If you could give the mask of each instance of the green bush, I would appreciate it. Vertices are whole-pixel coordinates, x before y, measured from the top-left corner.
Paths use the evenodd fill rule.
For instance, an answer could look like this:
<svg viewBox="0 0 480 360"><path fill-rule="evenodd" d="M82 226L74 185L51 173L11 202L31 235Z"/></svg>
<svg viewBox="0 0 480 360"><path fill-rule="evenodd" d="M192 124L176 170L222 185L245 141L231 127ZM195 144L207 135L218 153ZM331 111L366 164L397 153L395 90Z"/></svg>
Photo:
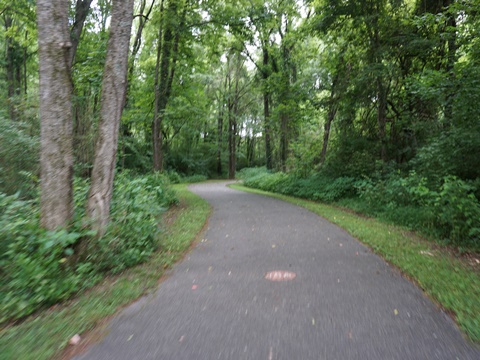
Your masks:
<svg viewBox="0 0 480 360"><path fill-rule="evenodd" d="M475 194L478 193L478 181L466 182L453 176L446 176L440 179L422 176L412 171L407 176L397 171L391 171L382 176L378 174L373 178L356 179L352 177L343 177L333 178L320 173L302 179L285 173L270 173L263 168L253 169L245 169L240 172L246 186L277 193L325 202L335 202L371 216L375 216L447 242L457 247L475 251L480 249L480 202Z"/></svg>
<svg viewBox="0 0 480 360"><path fill-rule="evenodd" d="M39 213L36 201L26 201L19 199L18 195L8 196L0 193L0 227L1 259L0 267L1 271L0 288L1 297L0 304L0 323L11 317L16 318L31 313L40 306L49 305L66 298L90 281L92 266L87 262L81 264L71 265L67 260L73 253L72 246L77 240L89 233L74 226L71 230L45 231L38 226Z"/></svg>
<svg viewBox="0 0 480 360"><path fill-rule="evenodd" d="M236 177L243 180L252 178L258 175L260 175L268 173L268 170L264 167L254 167L250 168L244 168L240 170L236 173Z"/></svg>
<svg viewBox="0 0 480 360"><path fill-rule="evenodd" d="M182 182L182 178L180 174L174 170L168 170L163 173L166 177L167 177L171 184L178 184Z"/></svg>
<svg viewBox="0 0 480 360"><path fill-rule="evenodd" d="M355 195L355 179L350 177L342 177L335 179L324 176L320 174L316 174L306 178L301 178L280 172L276 173L268 173L265 168L252 168L250 169L243 169L239 174L244 180L245 185L251 187L273 192L314 200L318 200L328 202L333 202L343 197L347 197Z"/></svg>
<svg viewBox="0 0 480 360"><path fill-rule="evenodd" d="M194 183L206 181L208 178L207 176L198 174L196 175L186 176L182 178L182 183Z"/></svg>
<svg viewBox="0 0 480 360"><path fill-rule="evenodd" d="M387 179L375 182L367 179L357 182L357 188L361 199L365 205L364 210L368 213L427 234L444 240L456 246L474 249L480 248L480 204L474 193L476 187L453 176L446 176L439 181L433 181L412 172L404 178L398 173L390 175Z"/></svg>
<svg viewBox="0 0 480 360"><path fill-rule="evenodd" d="M1 116L0 118L0 191L10 195L19 192L22 198L30 198L35 197L37 178L39 169L38 164L38 153L39 141L38 137L34 135L30 135L26 125L20 122L14 122Z"/></svg>
<svg viewBox="0 0 480 360"><path fill-rule="evenodd" d="M435 225L441 231L441 235L448 241L460 246L474 247L480 250L480 203L473 193L474 188L465 182L453 176L446 176L437 195L431 200L431 205L435 212Z"/></svg>
<svg viewBox="0 0 480 360"><path fill-rule="evenodd" d="M39 208L37 199L29 201L20 199L18 195L8 195L0 193L0 322L21 317L29 314L41 307L50 305L67 298L76 292L94 284L105 271L116 272L146 260L161 244L159 217L168 206L178 201L174 192L168 188L168 179L160 174L154 174L140 177L124 172L116 176L111 209L111 222L105 235L98 240L85 225L85 213L83 208L88 192L88 181L75 179L75 221L68 230L47 231L39 227Z"/></svg>

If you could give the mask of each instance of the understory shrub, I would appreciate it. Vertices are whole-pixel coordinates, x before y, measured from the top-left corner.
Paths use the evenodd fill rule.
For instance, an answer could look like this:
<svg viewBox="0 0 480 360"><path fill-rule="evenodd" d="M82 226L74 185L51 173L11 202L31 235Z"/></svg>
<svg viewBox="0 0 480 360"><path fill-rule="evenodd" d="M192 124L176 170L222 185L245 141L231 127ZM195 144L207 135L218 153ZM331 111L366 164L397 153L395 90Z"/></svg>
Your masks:
<svg viewBox="0 0 480 360"><path fill-rule="evenodd" d="M293 175L282 173L270 173L263 169L244 169L241 173L246 186L272 192L319 201L334 203L352 208L367 215L378 217L393 223L404 226L463 249L476 251L480 251L480 202L475 194L479 192L478 181L466 182L454 176L445 176L441 178L427 178L414 172L404 175L397 171L391 171L382 177L377 175L371 178L356 179L352 177L344 177L332 178L321 173L305 178L298 178Z"/></svg>
<svg viewBox="0 0 480 360"><path fill-rule="evenodd" d="M385 180L374 182L367 179L357 183L358 191L362 200L366 206L367 212L374 215L438 238L456 246L474 249L480 249L480 204L474 193L475 187L464 181L453 176L445 176L439 181L433 181L412 172L404 178L398 173L390 176Z"/></svg>
<svg viewBox="0 0 480 360"><path fill-rule="evenodd" d="M170 182L171 184L188 183L193 183L205 181L209 178L206 175L200 174L189 175L189 176L182 175L177 172L173 170L168 170L163 173Z"/></svg>
<svg viewBox="0 0 480 360"><path fill-rule="evenodd" d="M335 179L316 174L306 178L301 178L280 172L274 173L270 173L264 168L254 168L252 169L243 169L240 173L245 185L254 188L313 200L318 200L328 202L332 202L344 197L355 196L355 179L348 177L342 177Z"/></svg>
<svg viewBox="0 0 480 360"><path fill-rule="evenodd" d="M38 157L39 139L37 135L32 135L27 124L12 121L0 115L0 191L10 195L19 192L22 198L31 198L36 196L36 181L39 169L38 163Z"/></svg>
<svg viewBox="0 0 480 360"><path fill-rule="evenodd" d="M38 199L28 201L20 199L18 195L7 195L0 192L0 322L19 318L29 314L41 307L50 305L67 298L73 294L94 284L107 271L113 273L146 260L148 256L160 246L160 234L159 217L166 208L177 201L175 194L168 186L168 180L163 176L157 174L140 177L124 172L116 176L111 209L111 222L105 235L98 240L85 224L85 213L83 209L89 184L84 180L75 179L75 221L68 229L60 229L56 231L47 231L39 227L39 212ZM83 254L78 254L81 243L87 245Z"/></svg>

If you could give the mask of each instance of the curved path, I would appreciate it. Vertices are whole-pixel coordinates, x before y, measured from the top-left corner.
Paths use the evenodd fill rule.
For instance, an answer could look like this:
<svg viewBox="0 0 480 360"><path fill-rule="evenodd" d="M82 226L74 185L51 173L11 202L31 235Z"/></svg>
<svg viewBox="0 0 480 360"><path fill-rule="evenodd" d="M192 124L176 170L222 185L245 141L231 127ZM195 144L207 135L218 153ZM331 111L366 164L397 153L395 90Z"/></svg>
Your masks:
<svg viewBox="0 0 480 360"><path fill-rule="evenodd" d="M191 190L206 199L214 208L204 238L171 273L155 293L128 307L110 323L107 337L76 359L129 359L207 360L220 359L282 360L361 359L373 360L402 359L480 359L480 351L464 340L453 321L424 296L420 290L344 231L305 209L271 198L228 189L225 183L209 183L191 186ZM273 281L265 279L265 274L276 269L297 274L293 280Z"/></svg>

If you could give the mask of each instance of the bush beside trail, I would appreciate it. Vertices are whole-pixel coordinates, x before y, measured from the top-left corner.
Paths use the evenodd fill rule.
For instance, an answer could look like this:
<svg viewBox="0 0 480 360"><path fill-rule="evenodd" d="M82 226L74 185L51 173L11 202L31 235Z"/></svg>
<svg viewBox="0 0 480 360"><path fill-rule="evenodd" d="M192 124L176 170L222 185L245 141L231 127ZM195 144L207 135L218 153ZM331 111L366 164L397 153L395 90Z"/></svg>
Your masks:
<svg viewBox="0 0 480 360"><path fill-rule="evenodd" d="M406 174L395 172L385 175L359 178L349 177L333 178L319 172L306 178L280 172L272 173L263 168L243 169L238 176L243 179L246 186L272 192L318 201L332 203L409 228L465 251L480 251L480 202L476 195L480 189L478 182L466 181L450 175L437 179L430 179L413 172Z"/></svg>
<svg viewBox="0 0 480 360"><path fill-rule="evenodd" d="M21 199L18 194L12 195L0 194L0 322L21 318L43 307L51 305L70 297L74 294L93 285L106 273L117 273L126 268L145 261L162 244L161 239L160 215L171 205L177 202L176 194L169 188L169 180L161 175L135 176L127 171L116 176L111 209L111 222L107 234L98 240L85 224L85 213L83 208L88 190L88 182L80 179L75 179L75 204L76 214L74 222L68 230L47 231L39 227L39 214L38 197L31 200Z"/></svg>

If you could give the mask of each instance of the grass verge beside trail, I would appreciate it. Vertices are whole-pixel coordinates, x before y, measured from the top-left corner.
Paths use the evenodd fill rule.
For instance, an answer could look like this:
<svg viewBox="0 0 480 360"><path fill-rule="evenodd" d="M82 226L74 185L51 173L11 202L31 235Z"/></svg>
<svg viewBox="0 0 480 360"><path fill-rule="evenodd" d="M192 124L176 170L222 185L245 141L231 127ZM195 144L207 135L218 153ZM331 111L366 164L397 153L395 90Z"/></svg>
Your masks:
<svg viewBox="0 0 480 360"><path fill-rule="evenodd" d="M56 306L33 316L18 325L4 329L0 329L0 360L10 359L37 360L60 358L63 350L72 336L91 330L104 319L147 292L155 289L165 269L171 266L184 254L203 227L210 212L210 207L206 201L188 191L185 185L176 185L172 187L177 191L180 201L180 205L171 209L164 217L167 229L161 244L161 248L148 262L124 271L121 275L111 278L107 278L98 285L68 303Z"/></svg>
<svg viewBox="0 0 480 360"><path fill-rule="evenodd" d="M346 230L353 236L368 246L376 253L398 268L407 276L415 281L433 300L439 304L456 319L459 326L472 341L480 342L480 272L472 268L469 264L454 257L447 251L419 237L404 229L373 219L361 217L338 207L249 188L236 184L230 186L235 189L274 197L303 207L325 218Z"/></svg>

